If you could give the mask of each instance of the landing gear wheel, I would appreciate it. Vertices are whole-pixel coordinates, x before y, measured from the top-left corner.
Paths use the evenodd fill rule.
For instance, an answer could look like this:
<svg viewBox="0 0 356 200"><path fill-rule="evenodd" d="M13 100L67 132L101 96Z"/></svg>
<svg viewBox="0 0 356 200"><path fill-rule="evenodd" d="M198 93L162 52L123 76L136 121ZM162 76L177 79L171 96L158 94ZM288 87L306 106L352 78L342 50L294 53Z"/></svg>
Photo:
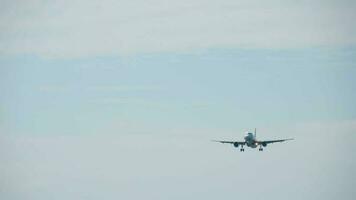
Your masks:
<svg viewBox="0 0 356 200"><path fill-rule="evenodd" d="M259 148L259 151L263 151L263 148Z"/></svg>

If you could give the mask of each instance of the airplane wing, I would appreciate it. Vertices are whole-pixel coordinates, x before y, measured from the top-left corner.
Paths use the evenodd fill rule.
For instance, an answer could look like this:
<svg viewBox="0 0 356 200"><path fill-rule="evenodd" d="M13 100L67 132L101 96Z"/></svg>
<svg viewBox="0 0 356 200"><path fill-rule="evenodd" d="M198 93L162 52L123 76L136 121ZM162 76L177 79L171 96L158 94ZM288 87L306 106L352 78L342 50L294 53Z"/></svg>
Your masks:
<svg viewBox="0 0 356 200"><path fill-rule="evenodd" d="M260 141L256 142L259 144L268 144L278 142L282 142L290 140L293 140L293 138L289 138L291 139L284 139L278 140L274 140Z"/></svg>
<svg viewBox="0 0 356 200"><path fill-rule="evenodd" d="M247 142L235 141L223 141L217 140L213 140L211 141L223 143L234 144L245 145L246 143Z"/></svg>

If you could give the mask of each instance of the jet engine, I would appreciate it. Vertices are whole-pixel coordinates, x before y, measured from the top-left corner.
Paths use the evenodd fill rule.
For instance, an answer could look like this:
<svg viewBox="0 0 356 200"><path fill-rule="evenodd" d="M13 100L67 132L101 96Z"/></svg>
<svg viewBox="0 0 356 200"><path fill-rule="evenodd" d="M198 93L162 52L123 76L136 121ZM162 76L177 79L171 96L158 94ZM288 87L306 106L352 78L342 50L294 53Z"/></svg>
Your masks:
<svg viewBox="0 0 356 200"><path fill-rule="evenodd" d="M234 147L237 147L235 148L239 147L239 145L236 141L234 144L233 142Z"/></svg>
<svg viewBox="0 0 356 200"><path fill-rule="evenodd" d="M265 147L267 146L267 143L262 143L262 146Z"/></svg>

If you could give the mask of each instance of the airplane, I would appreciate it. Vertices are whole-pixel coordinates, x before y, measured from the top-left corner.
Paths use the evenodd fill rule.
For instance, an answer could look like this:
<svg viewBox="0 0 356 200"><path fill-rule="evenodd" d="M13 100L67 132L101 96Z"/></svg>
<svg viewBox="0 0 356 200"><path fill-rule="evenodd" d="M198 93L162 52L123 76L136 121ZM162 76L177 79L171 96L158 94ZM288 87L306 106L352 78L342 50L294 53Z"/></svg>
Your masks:
<svg viewBox="0 0 356 200"><path fill-rule="evenodd" d="M256 127L255 130L254 134L250 132L247 132L246 136L244 138L245 141L226 141L214 140L212 141L217 142L224 143L233 144L233 146L237 148L240 146L241 146L240 151L243 152L244 152L244 145L245 145L251 148L257 148L255 147L259 146L259 151L263 151L263 147L266 147L267 145L268 144L278 142L282 142L290 140L293 140L293 138L276 140L270 140L260 141L256 139Z"/></svg>

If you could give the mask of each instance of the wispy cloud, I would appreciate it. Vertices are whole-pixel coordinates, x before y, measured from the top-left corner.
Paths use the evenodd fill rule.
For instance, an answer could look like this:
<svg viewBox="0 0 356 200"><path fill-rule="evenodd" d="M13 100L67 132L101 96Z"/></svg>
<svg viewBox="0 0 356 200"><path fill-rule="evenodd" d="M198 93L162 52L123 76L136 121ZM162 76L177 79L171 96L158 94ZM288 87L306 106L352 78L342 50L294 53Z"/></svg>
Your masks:
<svg viewBox="0 0 356 200"><path fill-rule="evenodd" d="M93 86L87 87L88 92L89 91L100 92L137 92L152 91L156 91L161 89L161 87L152 85L106 85L102 86Z"/></svg>
<svg viewBox="0 0 356 200"><path fill-rule="evenodd" d="M155 85L109 85L91 86L87 86L87 87L83 86L81 87L69 85L42 85L37 89L42 92L58 92L79 91L84 91L96 93L99 92L122 93L125 92L125 93L130 92L144 92L157 91L162 90L162 87Z"/></svg>
<svg viewBox="0 0 356 200"><path fill-rule="evenodd" d="M39 86L39 91L42 92L53 92L58 93L58 92L62 93L63 92L67 92L71 89L72 89L74 88L70 88L66 86L58 85L41 85L43 86Z"/></svg>
<svg viewBox="0 0 356 200"><path fill-rule="evenodd" d="M91 102L101 104L136 104L148 104L148 101L143 98L139 98L135 97L136 98L126 97L100 97L102 98L97 98L90 100Z"/></svg>
<svg viewBox="0 0 356 200"><path fill-rule="evenodd" d="M132 54L170 51L187 52L199 49L219 47L262 48L291 48L325 46L347 46L356 44L356 30L352 19L356 18L355 10L356 4L350 1L275 1L240 1L226 0L219 3L210 1L174 1L154 0L114 1L110 0L98 1L86 1L80 0L72 1L44 2L36 0L29 1L8 1L2 4L0 24L0 53L5 54L33 54L46 57L81 57L103 55L125 55Z"/></svg>
<svg viewBox="0 0 356 200"><path fill-rule="evenodd" d="M151 95L162 91L162 87L155 85L111 85L89 86L82 86L60 85L43 85L38 87L38 91L42 93L47 93L61 95L65 94L66 95L79 94L79 97L84 95L86 100L92 103L101 104L128 104L157 106L160 104L151 100L146 95Z"/></svg>

